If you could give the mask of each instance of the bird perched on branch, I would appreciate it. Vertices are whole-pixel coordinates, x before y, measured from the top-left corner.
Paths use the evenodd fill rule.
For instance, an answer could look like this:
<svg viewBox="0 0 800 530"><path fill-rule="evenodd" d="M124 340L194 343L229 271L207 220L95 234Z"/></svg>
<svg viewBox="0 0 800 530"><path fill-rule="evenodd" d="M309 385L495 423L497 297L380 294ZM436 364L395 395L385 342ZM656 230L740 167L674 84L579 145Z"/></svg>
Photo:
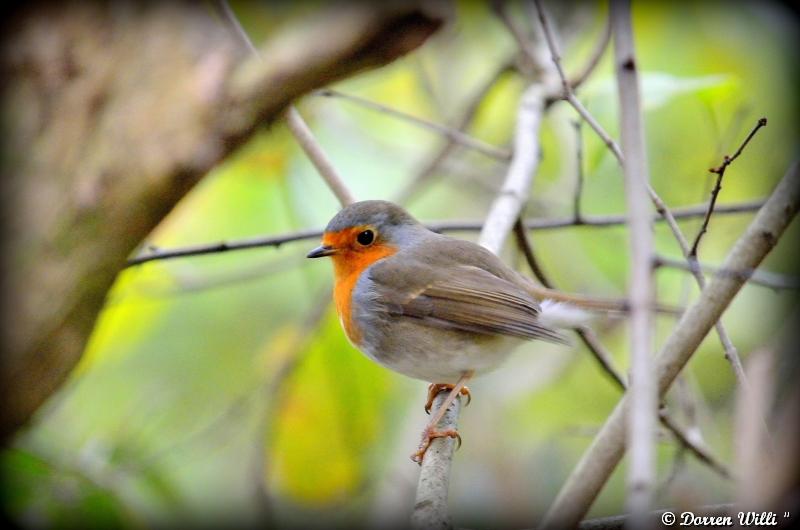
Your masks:
<svg viewBox="0 0 800 530"><path fill-rule="evenodd" d="M430 411L435 396L446 389L451 394L423 432L422 443L411 458L420 463L433 438L446 436L461 439L456 430L437 430L436 426L447 408L459 394L470 396L464 384L472 377L495 369L504 361L514 347L523 341L536 339L559 343L566 342L556 329L577 326L587 315L572 305L547 300L540 302L534 293L539 289L532 282L506 265L495 255L479 245L432 232L397 205L384 201L362 201L345 207L328 223L320 246L308 253L309 258L332 257L335 277L334 300L341 323L349 340L370 358L399 373L430 382L426 411Z"/></svg>

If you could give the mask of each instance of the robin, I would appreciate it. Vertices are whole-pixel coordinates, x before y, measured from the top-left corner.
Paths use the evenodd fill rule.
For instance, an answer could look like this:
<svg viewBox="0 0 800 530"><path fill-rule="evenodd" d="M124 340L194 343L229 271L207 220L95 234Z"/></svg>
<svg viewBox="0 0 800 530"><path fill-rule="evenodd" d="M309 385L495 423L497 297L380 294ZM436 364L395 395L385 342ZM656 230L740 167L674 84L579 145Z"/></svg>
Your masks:
<svg viewBox="0 0 800 530"><path fill-rule="evenodd" d="M555 328L574 326L584 313L572 305L546 300L540 303L532 293L540 288L506 265L495 255L477 244L436 233L426 228L402 208L390 202L373 200L354 203L341 210L327 225L320 246L309 252L308 258L332 257L335 278L334 299L342 327L351 343L376 362L399 373L431 383L425 410L429 413L434 397L443 390L451 393L423 432L423 440L411 459L420 463L432 440L439 437L461 438L456 430L437 430L436 426L449 405L460 394L470 398L466 383L471 377L497 369L516 345L526 340L542 340L559 343L566 342Z"/></svg>

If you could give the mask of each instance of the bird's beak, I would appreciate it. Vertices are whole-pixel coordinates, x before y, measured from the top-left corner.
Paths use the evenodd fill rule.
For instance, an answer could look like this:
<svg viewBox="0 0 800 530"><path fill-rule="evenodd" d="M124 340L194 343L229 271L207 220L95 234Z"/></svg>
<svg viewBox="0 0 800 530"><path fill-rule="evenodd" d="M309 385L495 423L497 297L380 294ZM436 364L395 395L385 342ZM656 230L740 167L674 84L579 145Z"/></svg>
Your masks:
<svg viewBox="0 0 800 530"><path fill-rule="evenodd" d="M322 245L312 250L307 254L307 258L316 258L329 256L333 255L337 253L337 249L331 246Z"/></svg>

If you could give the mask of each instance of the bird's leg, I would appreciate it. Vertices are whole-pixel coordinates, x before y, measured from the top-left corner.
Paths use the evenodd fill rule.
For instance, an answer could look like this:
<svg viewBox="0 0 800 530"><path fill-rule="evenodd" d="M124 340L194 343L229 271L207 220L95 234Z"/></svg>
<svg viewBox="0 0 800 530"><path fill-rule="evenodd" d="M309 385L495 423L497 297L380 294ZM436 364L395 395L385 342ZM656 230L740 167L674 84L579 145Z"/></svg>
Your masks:
<svg viewBox="0 0 800 530"><path fill-rule="evenodd" d="M450 388L450 392L445 400L422 432L422 440L416 452L412 454L411 459L421 465L424 457L433 440L437 438L445 437L456 438L461 446L461 438L456 429L452 429L438 430L437 427L447 410L456 398L462 394L469 396L469 390L464 394L462 391L465 387L466 382L472 377L473 372L469 372L462 375L458 382ZM447 384L445 388L451 386ZM433 389L429 388L429 392ZM438 389L434 396L438 393Z"/></svg>
<svg viewBox="0 0 800 530"><path fill-rule="evenodd" d="M431 383L428 388L428 398L424 409L427 414L430 414L431 409L436 396L443 391L452 391L455 385L443 383ZM469 405L471 401L471 394L469 388L465 386L460 389L460 394L466 397L467 401L465 405Z"/></svg>

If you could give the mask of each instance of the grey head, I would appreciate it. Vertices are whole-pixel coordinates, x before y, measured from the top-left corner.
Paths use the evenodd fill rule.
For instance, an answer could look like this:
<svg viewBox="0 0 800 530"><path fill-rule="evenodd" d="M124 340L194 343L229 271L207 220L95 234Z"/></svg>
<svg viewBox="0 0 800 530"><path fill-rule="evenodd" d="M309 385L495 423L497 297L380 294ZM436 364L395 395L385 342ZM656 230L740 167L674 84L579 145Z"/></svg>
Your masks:
<svg viewBox="0 0 800 530"><path fill-rule="evenodd" d="M383 229L406 225L419 225L419 222L401 207L389 201L377 200L368 200L354 203L344 208L330 220L326 228L325 232L339 232L348 228L366 225L373 225L377 228Z"/></svg>
<svg viewBox="0 0 800 530"><path fill-rule="evenodd" d="M412 242L415 234L429 231L401 207L388 201L376 200L368 200L354 203L345 207L331 219L326 228L321 246L311 251L307 257L312 258L334 255L345 248L385 244L400 248Z"/></svg>

